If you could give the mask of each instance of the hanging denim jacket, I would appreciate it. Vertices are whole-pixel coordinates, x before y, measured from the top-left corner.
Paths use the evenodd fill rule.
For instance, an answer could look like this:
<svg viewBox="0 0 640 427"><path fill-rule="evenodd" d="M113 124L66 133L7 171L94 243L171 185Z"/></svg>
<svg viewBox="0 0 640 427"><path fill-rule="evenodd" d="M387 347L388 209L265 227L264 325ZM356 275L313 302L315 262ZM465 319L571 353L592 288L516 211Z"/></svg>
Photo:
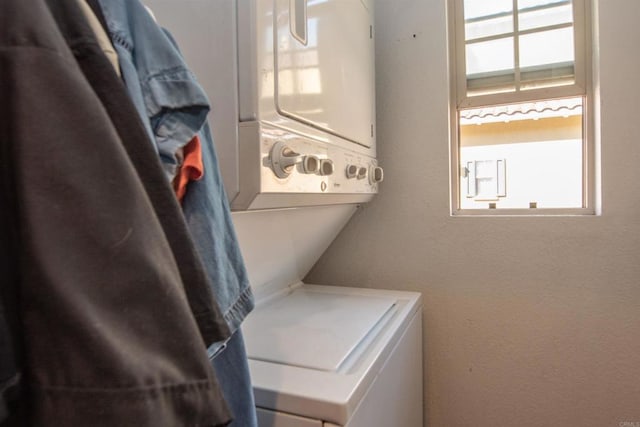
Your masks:
<svg viewBox="0 0 640 427"><path fill-rule="evenodd" d="M215 153L214 143L206 121L209 103L204 91L188 68L170 35L158 26L139 0L99 0L114 45L120 56L120 64L125 82L143 120L147 122L155 135L161 159L166 163L172 152L189 142L198 131L202 142L204 169L204 179L190 183L183 202L183 209L193 238L214 288L213 293L232 332L238 328L245 317L254 307L253 296L235 233ZM220 343L209 348L210 357L214 355L220 348Z"/></svg>
<svg viewBox="0 0 640 427"><path fill-rule="evenodd" d="M238 328L245 317L254 308L254 300L232 221L226 195L218 165L212 137L209 126L205 124L199 135L201 140L204 171L202 179L189 183L183 202L183 209L186 220L197 248L205 264L205 268L215 288L214 293L232 333ZM209 352L211 357L215 352L216 348L210 347Z"/></svg>
<svg viewBox="0 0 640 427"><path fill-rule="evenodd" d="M168 179L172 180L176 174L179 161L176 155L177 151L188 143L205 122L209 107L208 99L188 68L177 49L139 1L113 0L99 0L112 41L118 55L123 78L130 95L151 138L154 141Z"/></svg>

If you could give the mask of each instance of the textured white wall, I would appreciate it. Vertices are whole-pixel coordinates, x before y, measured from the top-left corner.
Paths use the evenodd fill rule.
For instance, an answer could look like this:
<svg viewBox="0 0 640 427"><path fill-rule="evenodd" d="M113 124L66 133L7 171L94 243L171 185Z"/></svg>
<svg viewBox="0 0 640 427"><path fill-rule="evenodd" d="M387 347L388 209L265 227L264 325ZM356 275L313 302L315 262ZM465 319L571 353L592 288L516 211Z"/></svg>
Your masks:
<svg viewBox="0 0 640 427"><path fill-rule="evenodd" d="M640 160L640 0L599 0L600 66L603 216L597 217L495 218L452 218L449 214L447 47L445 0L376 0L378 152L386 173L379 197L360 210L307 277L310 283L416 290L424 293L425 418L429 427L573 426L617 427L626 422L640 422L640 188L636 185Z"/></svg>

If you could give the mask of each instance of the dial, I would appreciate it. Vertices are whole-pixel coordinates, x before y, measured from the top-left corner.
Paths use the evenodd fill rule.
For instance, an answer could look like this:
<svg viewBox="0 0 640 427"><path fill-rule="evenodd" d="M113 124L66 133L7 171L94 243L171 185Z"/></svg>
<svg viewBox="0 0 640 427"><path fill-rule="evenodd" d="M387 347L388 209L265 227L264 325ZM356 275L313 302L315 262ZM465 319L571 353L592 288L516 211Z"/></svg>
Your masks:
<svg viewBox="0 0 640 427"><path fill-rule="evenodd" d="M320 160L320 166L319 171L320 175L326 176L328 175L332 175L334 171L334 165L332 160L328 159L324 159Z"/></svg>
<svg viewBox="0 0 640 427"><path fill-rule="evenodd" d="M357 179L360 180L366 178L367 174L367 168L365 167L359 167L357 175Z"/></svg>
<svg viewBox="0 0 640 427"><path fill-rule="evenodd" d="M384 177L384 175L383 168L378 166L372 166L370 169L369 178L370 176L370 182L373 184L378 183L383 181Z"/></svg>
<svg viewBox="0 0 640 427"><path fill-rule="evenodd" d="M357 176L358 170L359 169L357 165L352 164L348 164L346 168L346 177L349 179L355 178Z"/></svg>

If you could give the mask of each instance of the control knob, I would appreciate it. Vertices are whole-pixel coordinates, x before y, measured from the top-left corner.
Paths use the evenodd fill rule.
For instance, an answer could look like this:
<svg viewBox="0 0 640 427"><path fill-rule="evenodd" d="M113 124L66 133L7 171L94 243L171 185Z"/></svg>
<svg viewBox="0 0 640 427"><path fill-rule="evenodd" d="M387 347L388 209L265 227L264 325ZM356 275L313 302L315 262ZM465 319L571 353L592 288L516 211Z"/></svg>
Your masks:
<svg viewBox="0 0 640 427"><path fill-rule="evenodd" d="M334 171L334 164L332 160L328 159L324 159L320 160L319 170L319 174L325 176L332 175Z"/></svg>
<svg viewBox="0 0 640 427"><path fill-rule="evenodd" d="M294 151L282 141L278 141L271 149L270 158L271 167L277 177L283 179L288 177L293 172L294 168L297 164L301 165L302 172L306 174L315 174L317 173L329 175L333 172L333 166L332 161L329 166L325 165L326 159L320 160L316 155L302 155ZM328 171L330 168L330 173L323 173L323 171Z"/></svg>
<svg viewBox="0 0 640 427"><path fill-rule="evenodd" d="M348 164L346 170L346 177L349 179L355 178L357 176L358 170L359 169L357 165L352 164Z"/></svg>
<svg viewBox="0 0 640 427"><path fill-rule="evenodd" d="M359 167L357 174L357 179L360 180L366 178L367 174L367 168L365 167Z"/></svg>
<svg viewBox="0 0 640 427"><path fill-rule="evenodd" d="M371 166L370 168L369 175L370 183L375 184L383 181L384 177L384 175L383 168L378 166Z"/></svg>

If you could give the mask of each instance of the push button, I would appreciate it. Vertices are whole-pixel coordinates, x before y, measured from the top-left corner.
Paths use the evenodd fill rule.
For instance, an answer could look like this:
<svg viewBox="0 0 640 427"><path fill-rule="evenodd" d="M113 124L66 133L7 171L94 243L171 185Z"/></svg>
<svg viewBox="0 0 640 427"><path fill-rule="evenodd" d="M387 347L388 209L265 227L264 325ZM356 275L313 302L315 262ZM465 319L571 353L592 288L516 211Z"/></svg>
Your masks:
<svg viewBox="0 0 640 427"><path fill-rule="evenodd" d="M357 178L360 180L366 178L367 174L367 168L365 167L361 167L358 169Z"/></svg>
<svg viewBox="0 0 640 427"><path fill-rule="evenodd" d="M328 175L332 175L334 171L334 165L332 160L328 159L322 159L320 162L320 169L319 171L320 175L326 176Z"/></svg>
<svg viewBox="0 0 640 427"><path fill-rule="evenodd" d="M376 166L372 166L370 170L370 182L373 184L378 183L383 181L384 177L384 173L382 167Z"/></svg>

